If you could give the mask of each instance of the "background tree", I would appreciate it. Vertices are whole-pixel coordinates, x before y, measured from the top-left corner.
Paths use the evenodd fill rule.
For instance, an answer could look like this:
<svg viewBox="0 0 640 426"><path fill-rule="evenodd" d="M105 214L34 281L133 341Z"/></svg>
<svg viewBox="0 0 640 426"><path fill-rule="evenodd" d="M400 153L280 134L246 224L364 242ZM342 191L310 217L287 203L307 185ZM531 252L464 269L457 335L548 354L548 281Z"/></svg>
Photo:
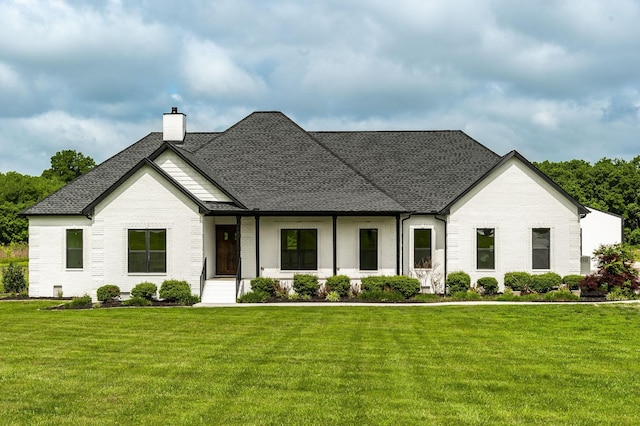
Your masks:
<svg viewBox="0 0 640 426"><path fill-rule="evenodd" d="M91 158L73 150L64 150L56 153L51 159L51 168L44 171L41 177L52 178L56 178L65 183L69 182L87 172L96 166L95 161Z"/></svg>
<svg viewBox="0 0 640 426"><path fill-rule="evenodd" d="M629 161L621 159L610 159L604 158L592 165L584 160L574 160L562 162L548 162L534 163L538 168L571 195L584 205L600 210L623 216L625 223L625 240L631 244L640 245L640 155Z"/></svg>
<svg viewBox="0 0 640 426"><path fill-rule="evenodd" d="M28 219L19 216L20 212L38 202L70 181L92 169L95 165L94 159L72 150L66 150L56 153L51 159L51 168L43 172L41 176L28 176L16 172L0 173L0 245L24 242L28 241Z"/></svg>

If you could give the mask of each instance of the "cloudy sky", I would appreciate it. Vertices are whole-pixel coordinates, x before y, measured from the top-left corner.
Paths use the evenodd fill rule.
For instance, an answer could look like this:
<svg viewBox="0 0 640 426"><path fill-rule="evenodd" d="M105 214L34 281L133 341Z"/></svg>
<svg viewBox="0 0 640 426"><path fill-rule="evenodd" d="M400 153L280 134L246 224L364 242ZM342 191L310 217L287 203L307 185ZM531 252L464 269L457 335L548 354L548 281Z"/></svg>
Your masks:
<svg viewBox="0 0 640 426"><path fill-rule="evenodd" d="M264 0L131 0L95 2L64 0L1 0L0 5L0 170L38 175L49 166L49 158L61 149L76 149L100 162L152 131L161 131L161 115L174 105L187 114L188 131L222 131L254 110L281 110L307 130L460 129L501 155L515 148L531 161L583 159L592 162L604 157L631 159L640 153L640 1L610 0L541 1L489 0L328 0L324 1Z"/></svg>

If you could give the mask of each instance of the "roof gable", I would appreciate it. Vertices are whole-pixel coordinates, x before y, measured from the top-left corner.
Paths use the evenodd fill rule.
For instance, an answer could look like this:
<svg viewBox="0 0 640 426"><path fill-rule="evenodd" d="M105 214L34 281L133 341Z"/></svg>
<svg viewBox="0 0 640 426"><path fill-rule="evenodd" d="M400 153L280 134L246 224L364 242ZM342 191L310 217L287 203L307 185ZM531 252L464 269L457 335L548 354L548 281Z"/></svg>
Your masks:
<svg viewBox="0 0 640 426"><path fill-rule="evenodd" d="M580 215L586 215L589 211L582 205L537 168L516 151L514 150L505 155L492 167L488 170L479 178L475 182L469 186L442 209L441 214L448 214L452 206L460 200L464 196L480 184L493 173L503 165L512 159L515 159L520 162L531 171L538 176L549 185L563 197L576 207Z"/></svg>
<svg viewBox="0 0 640 426"><path fill-rule="evenodd" d="M386 194L340 158L330 151L282 113L276 112L263 112L250 115L193 153L218 174L228 184L231 191L242 195L242 199L249 208L263 211L298 212L308 211L323 212L391 212L406 211L405 207Z"/></svg>

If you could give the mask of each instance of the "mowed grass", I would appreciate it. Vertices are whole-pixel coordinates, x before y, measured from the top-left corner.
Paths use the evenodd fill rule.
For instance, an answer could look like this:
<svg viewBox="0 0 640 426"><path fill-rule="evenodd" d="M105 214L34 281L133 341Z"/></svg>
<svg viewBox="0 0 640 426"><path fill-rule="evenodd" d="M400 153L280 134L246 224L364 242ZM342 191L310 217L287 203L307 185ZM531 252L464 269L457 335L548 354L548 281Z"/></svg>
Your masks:
<svg viewBox="0 0 640 426"><path fill-rule="evenodd" d="M54 302L0 302L0 424L395 424L637 424L640 399L640 305L552 305L341 307L148 308L102 309L86 311L55 311L37 310Z"/></svg>

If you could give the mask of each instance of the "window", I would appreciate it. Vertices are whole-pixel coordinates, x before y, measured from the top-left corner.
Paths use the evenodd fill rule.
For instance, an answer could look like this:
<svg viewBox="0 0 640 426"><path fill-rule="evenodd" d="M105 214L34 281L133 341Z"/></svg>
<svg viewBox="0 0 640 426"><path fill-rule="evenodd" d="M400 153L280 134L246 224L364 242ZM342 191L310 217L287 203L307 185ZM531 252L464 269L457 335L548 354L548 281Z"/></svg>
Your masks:
<svg viewBox="0 0 640 426"><path fill-rule="evenodd" d="M281 229L281 270L317 270L317 229Z"/></svg>
<svg viewBox="0 0 640 426"><path fill-rule="evenodd" d="M161 273L166 272L166 229L144 229L142 230L128 230L128 273Z"/></svg>
<svg viewBox="0 0 640 426"><path fill-rule="evenodd" d="M550 228L532 228L532 269L550 269Z"/></svg>
<svg viewBox="0 0 640 426"><path fill-rule="evenodd" d="M378 229L360 229L359 243L360 263L360 270L378 270Z"/></svg>
<svg viewBox="0 0 640 426"><path fill-rule="evenodd" d="M71 269L83 269L83 231L80 229L68 229L66 232L66 268Z"/></svg>
<svg viewBox="0 0 640 426"><path fill-rule="evenodd" d="M482 228L477 230L477 269L495 269L495 229L491 228Z"/></svg>
<svg viewBox="0 0 640 426"><path fill-rule="evenodd" d="M414 268L419 269L430 269L432 266L431 260L432 260L431 238L432 236L431 229L414 229Z"/></svg>

